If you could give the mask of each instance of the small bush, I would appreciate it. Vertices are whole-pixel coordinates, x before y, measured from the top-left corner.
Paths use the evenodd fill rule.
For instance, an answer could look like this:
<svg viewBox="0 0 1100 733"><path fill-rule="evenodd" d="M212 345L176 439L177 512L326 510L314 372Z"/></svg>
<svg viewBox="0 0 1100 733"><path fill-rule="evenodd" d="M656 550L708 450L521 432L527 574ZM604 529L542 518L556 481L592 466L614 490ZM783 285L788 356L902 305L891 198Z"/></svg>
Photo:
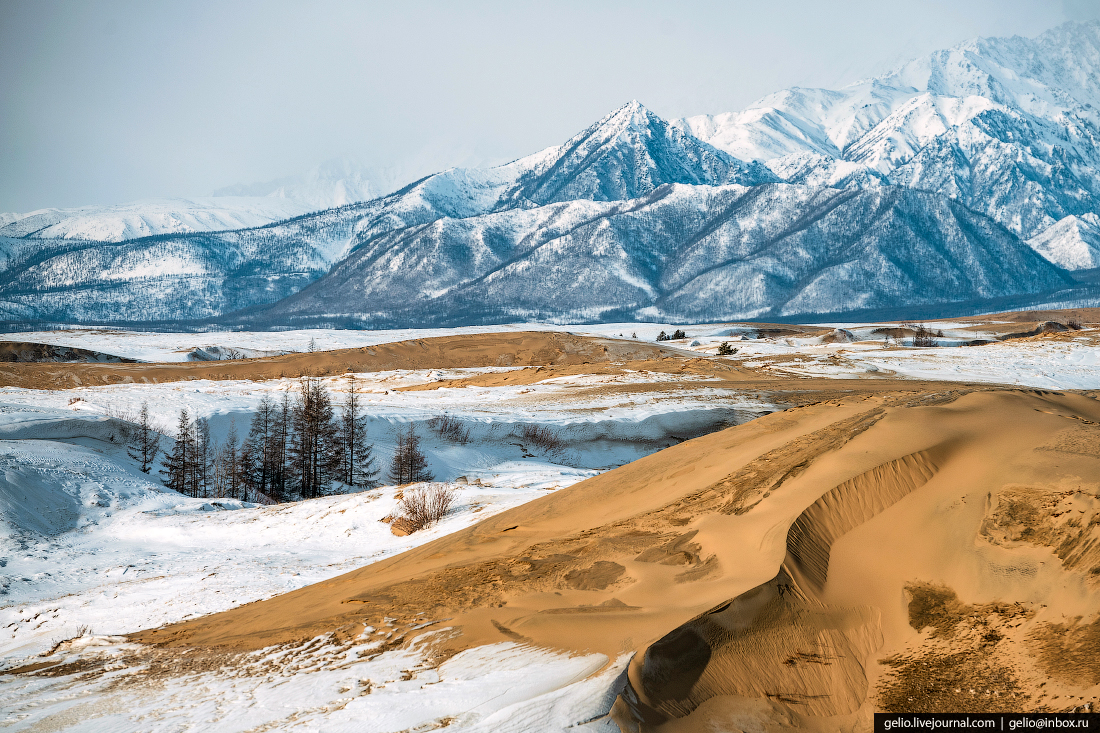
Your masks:
<svg viewBox="0 0 1100 733"><path fill-rule="evenodd" d="M554 453L561 452L565 447L565 443L556 432L544 426L526 424L522 426L520 436L523 441L541 449L548 453Z"/></svg>
<svg viewBox="0 0 1100 733"><path fill-rule="evenodd" d="M737 349L732 347L729 342L723 342L718 346L717 356L727 356L735 354L737 351Z"/></svg>
<svg viewBox="0 0 1100 733"><path fill-rule="evenodd" d="M470 434L469 428L465 427L462 421L454 417L447 414L443 414L433 418L428 421L428 426L432 429L442 438L454 443L464 445L469 442Z"/></svg>
<svg viewBox="0 0 1100 733"><path fill-rule="evenodd" d="M399 519L404 519L410 532L426 528L436 523L445 516L455 501L456 495L455 490L443 484L431 484L425 487L413 489L405 493L399 501L400 514Z"/></svg>

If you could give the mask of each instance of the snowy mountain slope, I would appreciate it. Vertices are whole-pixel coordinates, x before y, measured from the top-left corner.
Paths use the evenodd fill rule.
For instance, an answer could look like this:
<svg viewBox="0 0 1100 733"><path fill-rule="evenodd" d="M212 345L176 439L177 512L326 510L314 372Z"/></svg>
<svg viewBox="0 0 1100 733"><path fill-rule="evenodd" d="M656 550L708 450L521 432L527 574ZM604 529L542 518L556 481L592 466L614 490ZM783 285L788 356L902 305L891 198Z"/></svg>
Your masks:
<svg viewBox="0 0 1100 733"><path fill-rule="evenodd" d="M5 242L10 244L9 266L0 274L0 319L12 321L40 320L102 322L198 320L259 303L271 303L292 293L325 273L349 246L356 217L348 217L346 209L335 210L255 229L185 235L167 235L115 242L22 239L0 241L0 253Z"/></svg>
<svg viewBox="0 0 1100 733"><path fill-rule="evenodd" d="M630 319L717 320L886 307L909 304L970 301L1068 287L1072 280L994 222L945 197L894 187L865 192L775 184L751 187L667 185L642 198L621 202L577 201L461 219L446 219L364 240L326 276L291 298L249 316L259 324L305 324L330 318L370 324L415 323L442 325L528 317L582 320Z"/></svg>
<svg viewBox="0 0 1100 733"><path fill-rule="evenodd" d="M1029 245L1048 260L1066 269L1073 270L1099 268L1100 264L1100 217L1092 213L1088 213L1081 216L1068 216L1029 241Z"/></svg>
<svg viewBox="0 0 1100 733"><path fill-rule="evenodd" d="M61 238L46 240L33 257L12 260L0 279L0 318L11 320L118 322L204 319L286 297L325 273L331 264L365 242L375 242L375 247L443 222L538 206L538 201L573 200L607 201L648 193L667 183L719 184L737 180L752 184L776 178L766 167L745 164L673 128L636 102L631 102L565 143L491 170L453 169L428 177L386 197L262 227L237 231L152 237L109 244L75 243ZM35 228L40 222L19 221L9 233L37 240L47 231ZM397 288L407 299L417 294Z"/></svg>
<svg viewBox="0 0 1100 733"><path fill-rule="evenodd" d="M598 201L612 201L630 199L645 195L665 183L717 185L732 183L751 185L775 181L775 176L764 166L745 163L672 126L634 100L568 141L519 178L516 185L502 198L502 204L516 205L525 200L539 204L584 199Z"/></svg>
<svg viewBox="0 0 1100 733"><path fill-rule="evenodd" d="M71 239L114 242L160 234L189 233L250 228L301 215L317 209L296 200L272 198L223 197L192 199L152 199L111 206L92 206L73 209L46 209L22 215L16 220L0 227L0 236L17 238L28 237L43 239Z"/></svg>
<svg viewBox="0 0 1100 733"><path fill-rule="evenodd" d="M384 217L379 217L383 229L393 229L397 218L406 223L425 222L440 217L464 218L499 211L574 200L619 201L646 195L662 185L672 183L716 185L731 183L754 185L779 180L765 166L745 163L675 128L636 101L631 101L564 143L501 166L487 169L451 169L425 178L388 197ZM360 232L369 236L380 232L378 221L360 225Z"/></svg>
<svg viewBox="0 0 1100 733"><path fill-rule="evenodd" d="M671 123L742 159L763 161L784 181L807 184L865 188L889 183L945 193L990 216L1025 239L1032 239L1064 218L1100 212L1100 21L1064 24L1034 39L1012 38L975 39L906 64L894 72L835 91L796 88L770 95L743 112L683 119Z"/></svg>
<svg viewBox="0 0 1100 733"><path fill-rule="evenodd" d="M0 236L116 242L163 234L192 233L253 228L315 212L373 199L396 188L394 176L378 174L344 159L326 162L302 175L259 184L231 186L218 191L211 197L187 199L148 199L110 206L89 206L67 209L47 209L21 214L0 214Z"/></svg>

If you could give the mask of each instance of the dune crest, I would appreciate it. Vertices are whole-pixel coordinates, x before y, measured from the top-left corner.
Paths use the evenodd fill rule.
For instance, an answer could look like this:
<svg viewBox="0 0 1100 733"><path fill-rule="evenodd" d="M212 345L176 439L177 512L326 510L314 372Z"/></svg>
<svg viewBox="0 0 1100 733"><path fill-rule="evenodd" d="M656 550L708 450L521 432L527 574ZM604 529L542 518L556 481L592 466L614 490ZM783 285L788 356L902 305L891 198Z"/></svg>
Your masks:
<svg viewBox="0 0 1100 733"><path fill-rule="evenodd" d="M1064 430L1100 422L1100 402L1082 395L1020 391L958 390L933 395L908 392L858 394L792 409L675 446L406 553L321 584L224 613L135 635L136 640L163 646L248 649L373 628L383 632L429 621L455 630L439 644L452 651L504 640L609 656L637 649L613 715L624 730L705 729L750 715L785 725L837 728L869 724L871 711L895 707L900 695L933 707L962 694L933 689L919 671L925 661L957 656L984 678L966 704L978 710L1012 699L1012 709L1048 709L1053 695L1095 695L1099 690L1087 675L1057 682L1044 670L1057 663L1051 633L1061 625L1087 640L1100 609L1093 558L1100 515L1100 459L1082 452L1051 450ZM914 605L927 604L926 586L955 597L948 634L914 622ZM1021 519L1012 502L1024 485L1049 497L1047 508ZM1026 537L1019 520L1037 528Z"/></svg>

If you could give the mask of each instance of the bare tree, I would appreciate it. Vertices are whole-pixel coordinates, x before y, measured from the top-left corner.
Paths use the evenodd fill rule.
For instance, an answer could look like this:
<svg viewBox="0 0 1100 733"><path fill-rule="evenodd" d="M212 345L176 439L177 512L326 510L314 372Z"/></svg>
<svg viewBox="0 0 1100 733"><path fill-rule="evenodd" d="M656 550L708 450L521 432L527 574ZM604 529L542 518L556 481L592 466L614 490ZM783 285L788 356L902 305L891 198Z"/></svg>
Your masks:
<svg viewBox="0 0 1100 733"><path fill-rule="evenodd" d="M152 425L149 415L148 402L143 402L138 418L137 427L134 432L131 446L127 452L131 458L140 462L142 472L148 474L159 451L161 435Z"/></svg>
<svg viewBox="0 0 1100 733"><path fill-rule="evenodd" d="M935 335L931 329L928 328L923 324L916 326L913 344L916 347L935 347L939 344L934 337Z"/></svg>

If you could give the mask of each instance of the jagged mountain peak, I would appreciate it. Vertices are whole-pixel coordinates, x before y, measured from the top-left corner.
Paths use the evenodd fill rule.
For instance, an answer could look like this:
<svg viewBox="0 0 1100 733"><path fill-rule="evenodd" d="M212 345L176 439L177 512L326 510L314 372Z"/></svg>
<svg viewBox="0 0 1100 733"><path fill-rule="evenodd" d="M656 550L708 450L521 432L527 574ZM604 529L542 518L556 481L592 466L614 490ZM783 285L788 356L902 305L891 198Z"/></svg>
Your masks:
<svg viewBox="0 0 1100 733"><path fill-rule="evenodd" d="M752 185L777 180L773 174L761 165L749 164L704 142L660 117L636 100L632 100L573 137L544 158L518 181L518 186L505 201L509 206L521 199L539 204L580 199L603 201L630 199L645 195L666 183L718 185L729 183Z"/></svg>
<svg viewBox="0 0 1100 733"><path fill-rule="evenodd" d="M637 100L634 99L615 110L596 123L589 129L598 128L611 132L615 132L629 129L644 130L654 125L660 126L666 124L665 121Z"/></svg>

